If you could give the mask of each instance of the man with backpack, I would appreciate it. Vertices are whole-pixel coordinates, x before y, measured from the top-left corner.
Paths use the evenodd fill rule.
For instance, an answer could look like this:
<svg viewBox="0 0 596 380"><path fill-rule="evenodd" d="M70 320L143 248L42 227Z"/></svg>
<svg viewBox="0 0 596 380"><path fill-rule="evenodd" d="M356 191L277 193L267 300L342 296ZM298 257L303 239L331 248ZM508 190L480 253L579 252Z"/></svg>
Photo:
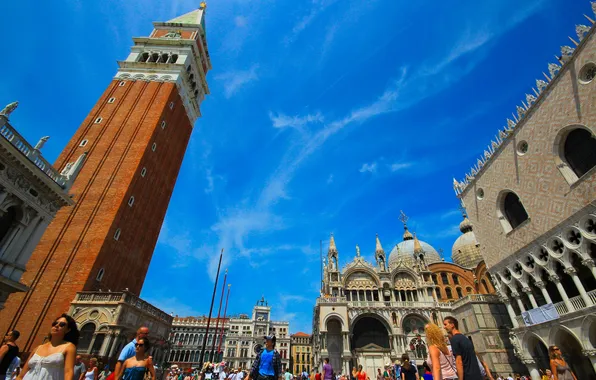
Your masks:
<svg viewBox="0 0 596 380"><path fill-rule="evenodd" d="M279 352L275 350L276 338L274 335L264 336L265 342L265 347L262 351L258 353L256 359L254 360L247 380L281 380L282 374L282 367L281 358Z"/></svg>

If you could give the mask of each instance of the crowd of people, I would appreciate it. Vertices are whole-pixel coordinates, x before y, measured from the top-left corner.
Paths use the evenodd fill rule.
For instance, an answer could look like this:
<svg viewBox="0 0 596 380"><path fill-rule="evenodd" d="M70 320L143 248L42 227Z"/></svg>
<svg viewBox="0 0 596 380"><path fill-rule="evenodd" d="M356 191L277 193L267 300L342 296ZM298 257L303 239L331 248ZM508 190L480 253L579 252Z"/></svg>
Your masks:
<svg viewBox="0 0 596 380"><path fill-rule="evenodd" d="M20 334L16 329L7 333L0 347L0 380L145 380L158 378L150 355L151 343L147 326L137 329L136 336L121 351L113 369L93 358L86 361L75 351L80 337L75 320L65 313L53 321L47 341L35 349L32 355L22 364L17 342ZM530 380L529 376L519 374L503 376L491 373L486 363L479 358L471 341L459 331L457 319L447 316L443 322L443 329L431 322L425 326L428 351L427 359L419 366L405 354L395 364L387 363L383 369L377 368L376 380L462 380ZM354 380L372 380L361 365L353 368L351 374L336 374L326 357L320 374L316 369L310 376L305 372L294 375L287 369L283 372L281 356L275 348L276 336L264 336L265 346L257 355L249 371L239 368L231 368L224 362L218 364L206 363L199 369L183 370L174 365L167 372L164 380ZM550 367L542 370L542 380L578 380L556 346L549 347Z"/></svg>

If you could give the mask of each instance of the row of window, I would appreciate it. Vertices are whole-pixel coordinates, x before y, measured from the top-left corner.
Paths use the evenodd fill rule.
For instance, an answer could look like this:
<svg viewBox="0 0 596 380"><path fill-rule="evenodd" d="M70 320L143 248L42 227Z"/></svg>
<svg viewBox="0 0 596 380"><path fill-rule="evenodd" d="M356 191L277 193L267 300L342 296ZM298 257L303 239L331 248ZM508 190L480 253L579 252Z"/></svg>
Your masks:
<svg viewBox="0 0 596 380"><path fill-rule="evenodd" d="M450 284L448 274L444 272L442 272L441 274L440 272L441 280L441 284L446 285L446 284ZM454 285L459 285L459 278L456 273L451 275L452 280ZM432 280L435 285L439 285L438 279L436 274L432 274Z"/></svg>
<svg viewBox="0 0 596 380"><path fill-rule="evenodd" d="M170 63L172 64L177 62L178 58L178 54L165 53L151 52L144 52L139 55L137 62L158 63Z"/></svg>
<svg viewBox="0 0 596 380"><path fill-rule="evenodd" d="M438 288L435 289L437 297L439 300L443 298L450 299L454 299L453 295L452 290L449 286L444 288L445 293L445 297L441 297L441 290L442 289ZM459 298L463 298L464 296L461 288L457 286L456 291L458 299ZM467 294L471 294L473 293L473 289L471 287L467 287L466 290Z"/></svg>
<svg viewBox="0 0 596 380"><path fill-rule="evenodd" d="M575 127L568 131L563 131L560 137L564 143L559 144L559 154L557 167L570 185L575 183L582 177L596 166L596 136L590 131L582 127ZM508 190L502 192L497 199L497 216L506 234L516 228L529 219L529 216L521 200L517 194L512 191ZM476 190L476 198L481 201L484 197L484 191L481 187ZM525 146L525 151L527 151L527 142Z"/></svg>

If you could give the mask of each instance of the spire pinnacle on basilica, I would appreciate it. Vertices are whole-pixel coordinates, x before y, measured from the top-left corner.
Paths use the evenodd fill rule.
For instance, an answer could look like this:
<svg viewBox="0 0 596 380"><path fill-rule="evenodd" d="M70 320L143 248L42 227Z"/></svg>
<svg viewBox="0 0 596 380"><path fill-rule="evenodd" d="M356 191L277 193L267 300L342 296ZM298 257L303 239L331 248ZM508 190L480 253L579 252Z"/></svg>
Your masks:
<svg viewBox="0 0 596 380"><path fill-rule="evenodd" d="M384 251L381 244L378 234L376 236L376 247L375 252L378 253L384 253Z"/></svg>
<svg viewBox="0 0 596 380"><path fill-rule="evenodd" d="M402 222L404 226L404 230L403 239L405 241L414 239L411 233L409 231L407 226L407 222L409 219L407 215L402 211L404 210L400 210L400 216L399 218L401 222Z"/></svg>
<svg viewBox="0 0 596 380"><path fill-rule="evenodd" d="M417 254L423 252L423 249L420 243L420 242L417 237L415 233L413 238L414 240L414 253Z"/></svg>
<svg viewBox="0 0 596 380"><path fill-rule="evenodd" d="M331 233L330 238L328 252L337 252L337 250L335 242L333 233Z"/></svg>

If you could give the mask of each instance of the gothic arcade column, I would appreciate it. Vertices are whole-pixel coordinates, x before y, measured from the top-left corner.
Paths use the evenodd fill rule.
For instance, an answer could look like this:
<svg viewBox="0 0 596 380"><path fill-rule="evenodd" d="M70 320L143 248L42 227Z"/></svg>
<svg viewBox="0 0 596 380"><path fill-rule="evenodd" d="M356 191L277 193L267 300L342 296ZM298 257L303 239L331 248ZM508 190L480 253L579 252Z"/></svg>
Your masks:
<svg viewBox="0 0 596 380"><path fill-rule="evenodd" d="M501 296L500 299L505 305L510 318L512 323L513 328L518 328L519 326L518 321L517 323L515 312L511 304L510 298Z"/></svg>
<svg viewBox="0 0 596 380"><path fill-rule="evenodd" d="M520 294L516 292L512 292L512 295L515 299L517 303L519 308L522 313L526 311L526 310L521 300Z"/></svg>
<svg viewBox="0 0 596 380"><path fill-rule="evenodd" d="M589 297L586 292L584 287L579 278L577 275L576 269L572 267L569 267L564 270L565 273L569 274L572 278L576 286L579 291L581 297L584 301L587 307L592 305L592 303Z"/></svg>
<svg viewBox="0 0 596 380"><path fill-rule="evenodd" d="M571 303L565 290L560 282L560 278L556 275L552 275L549 279L554 282L569 312L575 311Z"/></svg>
<svg viewBox="0 0 596 380"><path fill-rule="evenodd" d="M582 261L582 264L588 267L591 271L594 277L596 278L596 267L593 259L590 258Z"/></svg>
<svg viewBox="0 0 596 380"><path fill-rule="evenodd" d="M540 281L538 281L534 284L541 290L542 294L545 299L547 304L549 303L551 304L553 303L551 298L550 295L546 289L544 282Z"/></svg>
<svg viewBox="0 0 596 380"><path fill-rule="evenodd" d="M529 299L532 306L532 308L538 308L538 306L534 296L532 293L532 292L531 288L527 287L525 287L521 290L526 293Z"/></svg>

